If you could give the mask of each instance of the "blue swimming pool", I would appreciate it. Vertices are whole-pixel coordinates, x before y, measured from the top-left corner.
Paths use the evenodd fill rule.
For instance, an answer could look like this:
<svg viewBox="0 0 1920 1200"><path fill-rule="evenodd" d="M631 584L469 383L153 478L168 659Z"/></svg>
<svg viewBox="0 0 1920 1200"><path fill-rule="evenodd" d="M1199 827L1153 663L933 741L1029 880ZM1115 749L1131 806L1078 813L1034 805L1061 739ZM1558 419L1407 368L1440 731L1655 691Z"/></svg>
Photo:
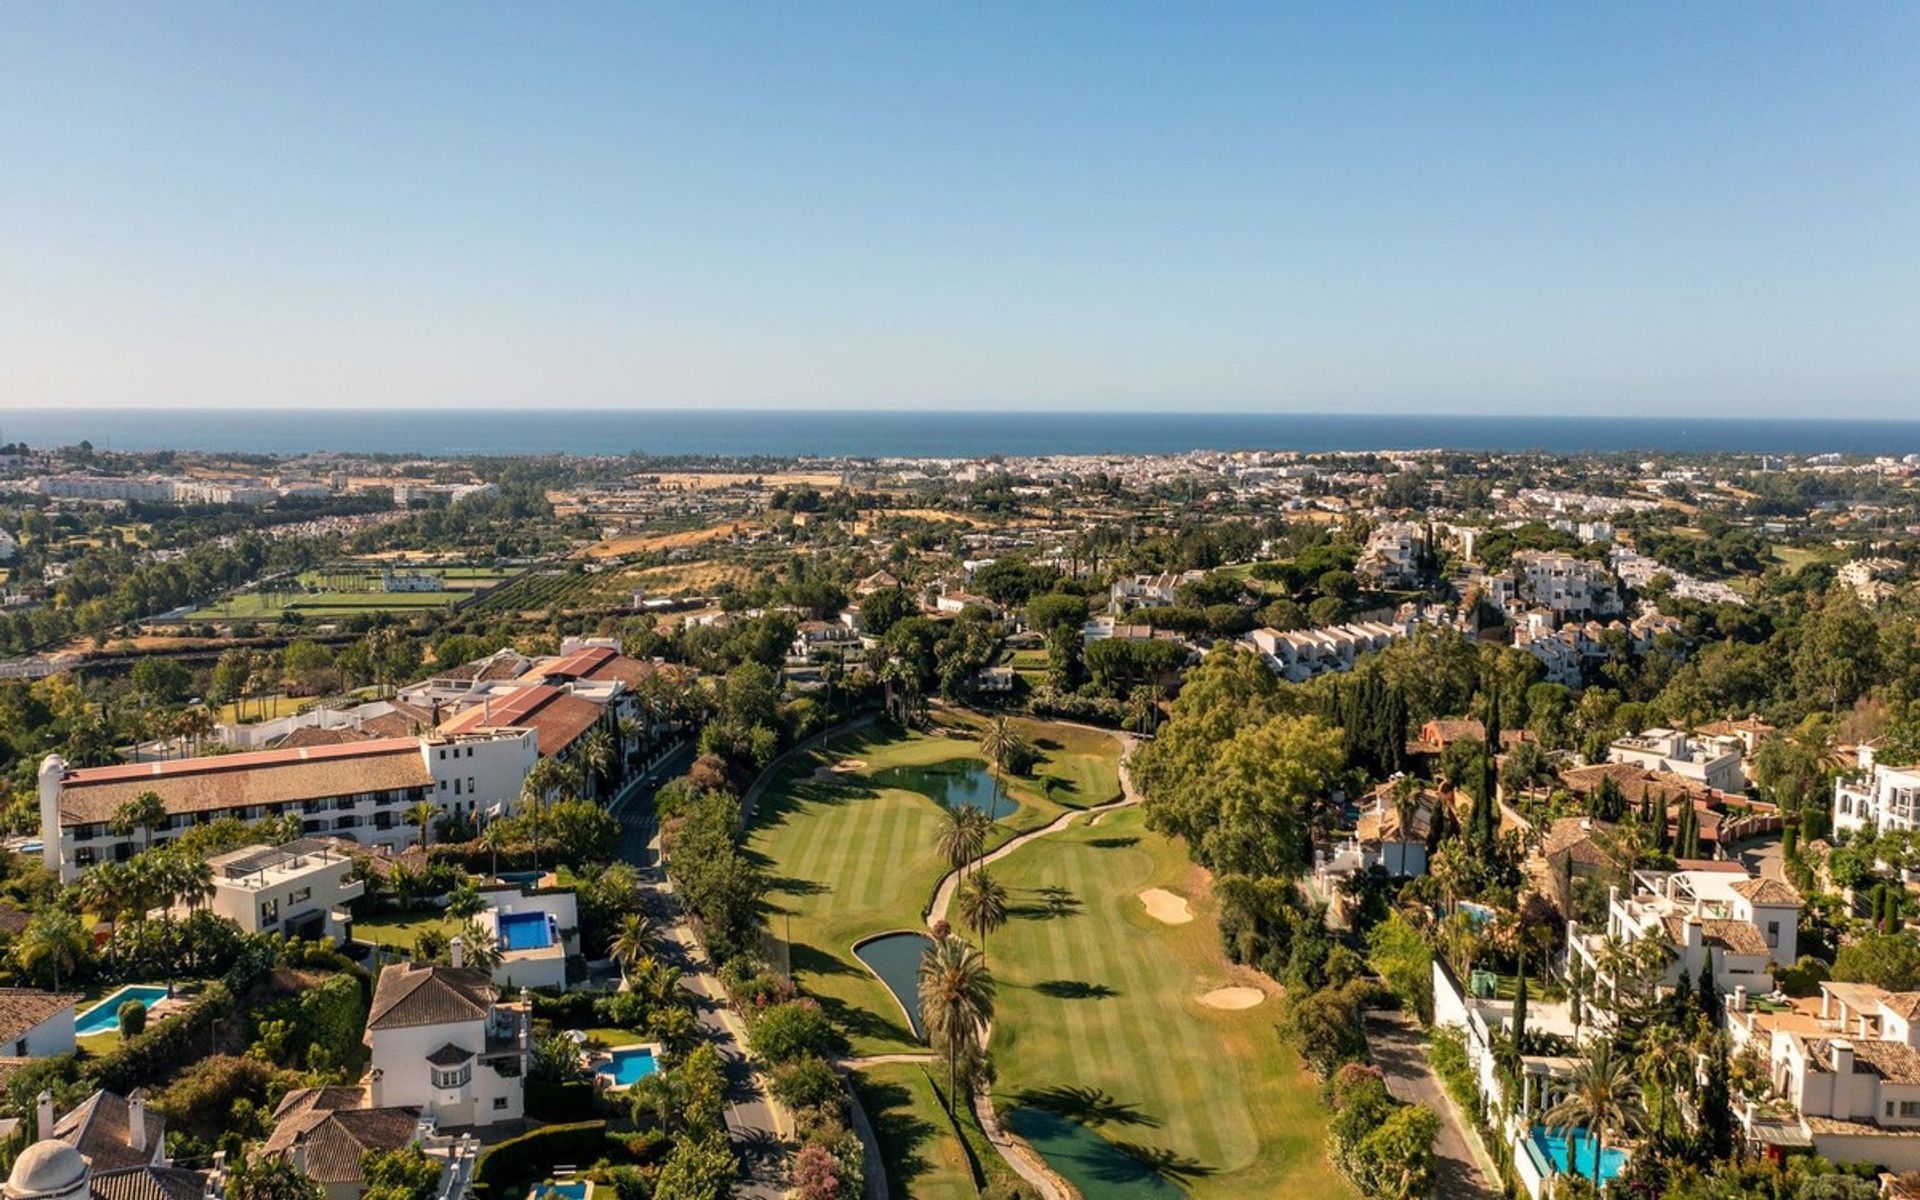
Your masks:
<svg viewBox="0 0 1920 1200"><path fill-rule="evenodd" d="M130 1000L140 1000L150 1008L158 1001L167 997L167 987L152 985L132 985L122 988L102 1000L77 1018L75 1026L75 1036L86 1037L118 1030L118 1008Z"/></svg>
<svg viewBox="0 0 1920 1200"><path fill-rule="evenodd" d="M1599 1141L1588 1131L1577 1127L1564 1131L1549 1131L1546 1127L1535 1125L1530 1134L1535 1145L1555 1173L1575 1175L1591 1180L1593 1176L1595 1152ZM1609 1147L1599 1150L1599 1179L1603 1184L1618 1175L1629 1158L1625 1150Z"/></svg>
<svg viewBox="0 0 1920 1200"><path fill-rule="evenodd" d="M617 1048L610 1051L611 1061L599 1065L596 1069L598 1073L609 1078L615 1086L627 1087L658 1071L658 1066L651 1048L635 1046Z"/></svg>
<svg viewBox="0 0 1920 1200"><path fill-rule="evenodd" d="M590 1182L583 1181L549 1182L537 1185L529 1192L529 1200L543 1200L547 1197L560 1197L564 1200L586 1200L593 1188Z"/></svg>
<svg viewBox="0 0 1920 1200"><path fill-rule="evenodd" d="M538 885L545 873L538 870L528 870L526 871L510 871L497 873L496 877L503 882L517 884L523 887L533 887Z"/></svg>
<svg viewBox="0 0 1920 1200"><path fill-rule="evenodd" d="M522 913L503 913L498 917L499 932L503 946L509 950L524 950L545 948L554 944L555 938L551 920L547 913L537 911Z"/></svg>

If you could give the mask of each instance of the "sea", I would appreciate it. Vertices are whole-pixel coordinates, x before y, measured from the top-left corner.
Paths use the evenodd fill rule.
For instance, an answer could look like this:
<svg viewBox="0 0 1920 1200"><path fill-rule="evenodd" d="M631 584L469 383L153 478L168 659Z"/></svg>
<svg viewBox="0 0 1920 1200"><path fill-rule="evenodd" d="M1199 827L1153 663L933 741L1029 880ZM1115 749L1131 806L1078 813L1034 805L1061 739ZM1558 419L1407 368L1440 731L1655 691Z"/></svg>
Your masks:
<svg viewBox="0 0 1920 1200"><path fill-rule="evenodd" d="M100 450L191 450L290 455L318 451L436 456L542 454L965 458L1054 454L1173 454L1196 450L1367 451L1438 449L1564 453L1653 452L1734 452L1767 455L1920 453L1920 421L1739 418L1291 413L1182 413L1027 411L701 410L215 409L0 409L0 443L19 441L42 447L90 442Z"/></svg>

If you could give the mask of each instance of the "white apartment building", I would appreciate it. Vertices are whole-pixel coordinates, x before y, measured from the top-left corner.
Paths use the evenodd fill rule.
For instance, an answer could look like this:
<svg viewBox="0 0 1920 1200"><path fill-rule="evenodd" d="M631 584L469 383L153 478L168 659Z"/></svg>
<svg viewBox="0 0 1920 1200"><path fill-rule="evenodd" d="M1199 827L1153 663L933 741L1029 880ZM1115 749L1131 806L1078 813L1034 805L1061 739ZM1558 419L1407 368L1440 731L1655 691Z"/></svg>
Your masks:
<svg viewBox="0 0 1920 1200"><path fill-rule="evenodd" d="M1894 767L1879 763L1871 746L1861 745L1856 752L1856 773L1836 779L1831 822L1836 831L1853 831L1870 825L1881 831L1908 831L1920 824L1920 765Z"/></svg>
<svg viewBox="0 0 1920 1200"><path fill-rule="evenodd" d="M1836 581L1854 592L1858 599L1869 605L1877 604L1892 595L1895 590L1891 582L1907 575L1906 565L1898 560L1883 558L1869 558L1850 561L1839 568L1836 574Z"/></svg>
<svg viewBox="0 0 1920 1200"><path fill-rule="evenodd" d="M1667 772L1724 792L1739 793L1745 789L1744 742L1737 736L1704 737L1669 728L1651 728L1640 733L1616 739L1609 745L1608 762L1631 764L1649 770Z"/></svg>
<svg viewBox="0 0 1920 1200"><path fill-rule="evenodd" d="M1281 631L1268 628L1255 629L1244 639L1258 651L1272 669L1293 682L1303 682L1322 674L1351 670L1360 654L1379 650L1408 636L1407 627L1377 622L1359 622L1307 630Z"/></svg>
<svg viewBox="0 0 1920 1200"><path fill-rule="evenodd" d="M174 483L170 480L158 477L74 475L41 476L35 483L35 489L39 494L52 498L68 499L164 502L173 500Z"/></svg>
<svg viewBox="0 0 1920 1200"><path fill-rule="evenodd" d="M1610 615L1621 611L1621 600L1610 573L1602 566L1564 553L1544 551L1519 551L1514 554L1511 569L1515 595L1523 602L1545 608L1560 616Z"/></svg>
<svg viewBox="0 0 1920 1200"><path fill-rule="evenodd" d="M1170 572L1155 574L1141 574L1117 578L1110 588L1110 611L1117 614L1131 608L1149 608L1168 607L1177 603L1177 590L1181 584L1205 577L1203 572L1189 571L1184 573Z"/></svg>
<svg viewBox="0 0 1920 1200"><path fill-rule="evenodd" d="M419 836L404 814L415 803L432 800L448 814L511 810L539 751L532 729L506 728L453 736L408 737L72 770L58 754L46 757L39 771L39 790L43 862L68 882L97 862L129 859L147 844L166 841L193 825L227 817L253 821L297 812L305 835L339 837L361 844L403 848ZM111 827L121 806L150 790L160 797L167 816L157 829L117 833Z"/></svg>
<svg viewBox="0 0 1920 1200"><path fill-rule="evenodd" d="M369 1090L376 1106L413 1106L442 1126L482 1126L521 1119L524 1114L524 1078L530 1052L530 1013L525 1003L501 1004L489 973L463 966L464 944L453 939L453 966L407 962L384 967L376 984L364 1038L371 1051Z"/></svg>
<svg viewBox="0 0 1920 1200"><path fill-rule="evenodd" d="M1715 863L1672 872L1634 871L1631 896L1623 896L1617 886L1609 889L1607 928L1586 933L1569 920L1568 953L1580 957L1604 984L1610 986L1604 949L1609 936L1631 945L1652 937L1668 948L1666 971L1658 986L1676 987L1682 976L1696 982L1710 957L1717 988L1728 998L1770 994L1774 989L1772 968L1792 965L1797 959L1797 925L1802 902L1797 892L1781 881L1752 876L1736 863Z"/></svg>
<svg viewBox="0 0 1920 1200"><path fill-rule="evenodd" d="M343 941L350 919L344 905L363 894L364 880L348 879L355 862L338 841L326 838L303 838L275 847L255 845L211 858L213 892L207 904L217 914L232 920L248 933L280 933L290 937Z"/></svg>

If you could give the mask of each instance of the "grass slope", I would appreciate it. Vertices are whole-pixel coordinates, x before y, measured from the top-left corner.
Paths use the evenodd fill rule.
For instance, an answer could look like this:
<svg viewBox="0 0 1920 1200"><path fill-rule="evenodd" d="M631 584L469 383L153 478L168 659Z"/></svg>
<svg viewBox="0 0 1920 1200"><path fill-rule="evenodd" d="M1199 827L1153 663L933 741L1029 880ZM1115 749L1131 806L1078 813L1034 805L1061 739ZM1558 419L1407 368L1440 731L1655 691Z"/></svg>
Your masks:
<svg viewBox="0 0 1920 1200"><path fill-rule="evenodd" d="M1325 1119L1315 1082L1276 1040L1276 1000L1234 1013L1207 1008L1196 997L1218 986L1250 982L1221 953L1204 873L1192 867L1179 846L1145 829L1138 810L1124 810L1089 828L1083 823L1023 848L996 868L1015 899L1015 918L990 942L989 959L1000 985L992 1052L1000 1077L994 1093L1000 1105L1037 1104L1081 1121L1138 1159L1151 1162L1198 1198L1253 1196L1324 1200L1353 1194L1325 1158ZM1175 890L1191 900L1196 920L1177 927L1149 918L1137 893L1154 886Z"/></svg>
<svg viewBox="0 0 1920 1200"><path fill-rule="evenodd" d="M976 1193L966 1151L945 1111L926 1068L916 1064L894 1063L869 1066L853 1074L853 1083L879 1142L890 1195L916 1200L972 1200Z"/></svg>

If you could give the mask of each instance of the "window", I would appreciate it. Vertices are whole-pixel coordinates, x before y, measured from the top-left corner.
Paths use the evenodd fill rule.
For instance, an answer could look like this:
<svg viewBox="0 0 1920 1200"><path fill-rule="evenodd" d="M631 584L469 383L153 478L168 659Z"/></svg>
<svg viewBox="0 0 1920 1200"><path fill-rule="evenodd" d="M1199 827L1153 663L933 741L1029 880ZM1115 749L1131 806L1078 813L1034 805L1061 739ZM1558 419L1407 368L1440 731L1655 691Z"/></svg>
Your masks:
<svg viewBox="0 0 1920 1200"><path fill-rule="evenodd" d="M463 1087L469 1082L471 1074L471 1064L463 1064L456 1068L445 1070L435 1067L431 1071L433 1087L443 1089L453 1089Z"/></svg>
<svg viewBox="0 0 1920 1200"><path fill-rule="evenodd" d="M1770 949L1778 949L1780 942L1780 922L1771 920L1767 925L1766 942Z"/></svg>
<svg viewBox="0 0 1920 1200"><path fill-rule="evenodd" d="M1900 1101L1898 1107L1898 1115L1904 1119L1920 1118L1920 1101Z"/></svg>
<svg viewBox="0 0 1920 1200"><path fill-rule="evenodd" d="M295 890L289 894L288 901L289 905L303 902L309 900L311 896L311 887L304 887Z"/></svg>
<svg viewBox="0 0 1920 1200"><path fill-rule="evenodd" d="M448 786L448 781L444 779L439 781L439 790L443 792L447 790Z"/></svg>
<svg viewBox="0 0 1920 1200"><path fill-rule="evenodd" d="M447 755L446 750L443 748L438 751L439 761L446 761Z"/></svg>
<svg viewBox="0 0 1920 1200"><path fill-rule="evenodd" d="M462 794L461 781L457 777L454 781L454 794L457 796Z"/></svg>
<svg viewBox="0 0 1920 1200"><path fill-rule="evenodd" d="M508 1107L508 1097L503 1095L494 1097L492 1104L493 1109L497 1111L504 1110Z"/></svg>
<svg viewBox="0 0 1920 1200"><path fill-rule="evenodd" d="M278 900L266 900L261 903L260 908L261 925L270 925L276 923L278 919L279 905Z"/></svg>
<svg viewBox="0 0 1920 1200"><path fill-rule="evenodd" d="M17 1058L23 1058L28 1056L28 1044L26 1039L20 1039L15 1042L13 1056Z"/></svg>
<svg viewBox="0 0 1920 1200"><path fill-rule="evenodd" d="M475 786L474 777L467 777L466 783L468 793L471 794L476 792L477 790Z"/></svg>

